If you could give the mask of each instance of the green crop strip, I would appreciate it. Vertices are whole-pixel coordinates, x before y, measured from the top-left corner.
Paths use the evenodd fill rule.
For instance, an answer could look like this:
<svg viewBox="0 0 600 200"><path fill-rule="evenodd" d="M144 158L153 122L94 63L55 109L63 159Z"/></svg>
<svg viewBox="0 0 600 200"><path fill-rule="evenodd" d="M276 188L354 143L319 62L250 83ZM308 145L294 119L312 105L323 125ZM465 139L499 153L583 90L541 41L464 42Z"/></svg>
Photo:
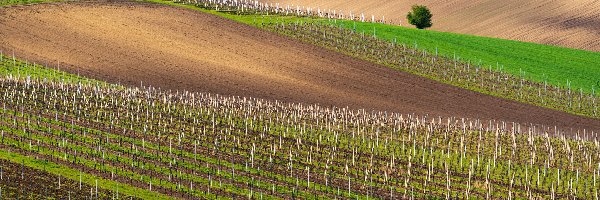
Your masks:
<svg viewBox="0 0 600 200"><path fill-rule="evenodd" d="M0 77L11 77L19 79L41 80L52 81L58 81L68 83L72 83L89 84L98 85L104 87L118 87L118 86L101 81L93 79L87 78L74 74L69 73L37 64L23 61L17 58L13 57L0 53Z"/></svg>
<svg viewBox="0 0 600 200"><path fill-rule="evenodd" d="M105 190L99 187L95 193L94 191L95 185L89 185L85 183L63 178L62 176L50 173L46 171L25 166L22 162L16 163L0 158L0 181L1 188L0 195L3 199L7 197L19 199L23 197L30 199L70 199L70 197L82 197L89 196L90 198L97 197L102 199L111 197L114 199L128 198L127 199L133 198L116 191Z"/></svg>
<svg viewBox="0 0 600 200"><path fill-rule="evenodd" d="M75 181L79 181L81 176L81 181L89 185L93 185L98 184L98 187L109 190L116 190L116 188L120 188L119 192L126 195L135 196L146 199L170 199L170 198L161 194L119 183L115 181L107 180L94 175L88 174L83 172L50 162L37 160L37 159L11 152L2 149L0 152L0 158L16 163L22 163L27 166L35 169L42 170L68 178Z"/></svg>

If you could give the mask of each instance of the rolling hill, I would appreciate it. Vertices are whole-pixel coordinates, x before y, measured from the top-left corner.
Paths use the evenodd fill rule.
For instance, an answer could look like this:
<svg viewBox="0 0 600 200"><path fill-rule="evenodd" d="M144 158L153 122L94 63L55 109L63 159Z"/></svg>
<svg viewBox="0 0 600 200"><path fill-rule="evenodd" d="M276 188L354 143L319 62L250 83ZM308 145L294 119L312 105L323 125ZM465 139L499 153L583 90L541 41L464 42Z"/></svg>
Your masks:
<svg viewBox="0 0 600 200"><path fill-rule="evenodd" d="M592 0L561 0L557 1L531 0L522 1L516 0L499 1L491 0L479 0L475 1L465 0L452 1L442 0L430 0L422 1L412 0L406 1L374 0L358 1L330 0L326 1L316 0L260 0L264 2L285 5L298 5L329 10L341 10L345 12L362 13L368 16L374 15L378 18L385 16L386 21L404 26L412 26L407 23L405 17L411 6L415 4L427 5L433 13L433 25L432 30L469 34L552 45L595 51L600 51L600 17L600 1Z"/></svg>
<svg viewBox="0 0 600 200"><path fill-rule="evenodd" d="M295 102L371 110L377 110L424 115L454 117L537 124L577 129L600 130L600 121L498 98L451 86L347 56L328 50L303 43L216 16L186 9L146 3L119 2L91 3L81 2L77 3L45 4L16 7L0 10L0 48L7 52L13 52L17 57L105 81L135 86L148 85L170 90L182 90Z"/></svg>
<svg viewBox="0 0 600 200"><path fill-rule="evenodd" d="M441 56L359 33L360 29L347 29L347 21L264 14L260 10L240 11L230 5L153 0L149 2L116 0L29 4L33 0L8 0L0 4L0 21L0 199L171 199L548 199L598 199L600 167L599 119L568 114L576 108L595 118L597 97L551 87ZM358 27L377 25L390 27L388 33L415 29L360 22ZM544 102L542 108L527 104L527 99ZM441 32L425 31L430 34L443 38ZM500 92L487 95L479 90ZM506 45L506 40L494 39Z"/></svg>

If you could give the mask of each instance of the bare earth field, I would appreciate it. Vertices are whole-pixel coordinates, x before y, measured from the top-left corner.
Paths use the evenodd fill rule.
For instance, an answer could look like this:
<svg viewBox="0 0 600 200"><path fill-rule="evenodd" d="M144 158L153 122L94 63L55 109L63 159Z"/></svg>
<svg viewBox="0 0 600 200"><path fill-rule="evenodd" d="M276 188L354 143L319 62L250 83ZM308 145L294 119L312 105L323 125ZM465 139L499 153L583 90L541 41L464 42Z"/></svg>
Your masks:
<svg viewBox="0 0 600 200"><path fill-rule="evenodd" d="M141 3L116 2L112 3L66 3L0 8L0 49L21 58L57 67L59 61L62 70L112 82L130 85L148 85L174 90L185 90L270 99L290 102L316 104L372 110L383 110L403 113L428 114L432 116L451 116L536 124L569 129L582 129L600 131L600 121L497 98L454 87L356 59L321 48L305 44L211 15L174 7Z"/></svg>
<svg viewBox="0 0 600 200"><path fill-rule="evenodd" d="M407 23L406 16L412 5L416 4L427 5L433 13L433 30L477 35L553 45L600 52L600 4L598 0L460 0L365 0L359 1L328 0L259 0L263 2L284 5L297 5L328 10L342 10L346 15L351 11L356 14L364 13L370 21L372 14L380 20L383 15L387 21L404 26L415 27Z"/></svg>

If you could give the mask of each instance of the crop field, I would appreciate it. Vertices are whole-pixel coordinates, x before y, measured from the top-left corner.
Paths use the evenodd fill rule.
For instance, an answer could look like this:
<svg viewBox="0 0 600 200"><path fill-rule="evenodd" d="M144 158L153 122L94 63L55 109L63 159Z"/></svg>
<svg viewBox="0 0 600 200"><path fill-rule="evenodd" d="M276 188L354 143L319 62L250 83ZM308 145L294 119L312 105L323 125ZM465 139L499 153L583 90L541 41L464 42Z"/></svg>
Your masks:
<svg viewBox="0 0 600 200"><path fill-rule="evenodd" d="M176 3L156 0L151 2L113 1L54 3L0 8L0 199L368 199L583 199L600 200L600 98L595 92L572 86L563 87L498 70L458 56L452 58L435 50L427 50L348 26L352 22L315 17L292 17L258 6L213 4L218 1Z"/></svg>
<svg viewBox="0 0 600 200"><path fill-rule="evenodd" d="M235 2L214 3L210 1L200 1L192 4L203 9L210 9L204 11L217 14L240 21L248 20L242 16L254 16L254 20L250 23L261 28L269 30L352 56L368 60L394 68L420 75L461 87L492 95L590 117L597 118L597 104L598 99L594 87L594 75L590 80L592 93L584 92L584 88L579 88L572 86L572 82L567 80L566 86L555 86L546 80L542 82L536 82L527 77L525 72L521 70L518 76L498 70L499 66L493 67L462 60L456 53L452 59L439 54L437 47L434 51L421 50L417 48L417 44L413 47L404 43L400 43L395 39L391 41L378 38L375 32L370 35L357 29L355 24L351 29L345 25L341 19L339 24L330 19L326 21L307 18L308 22L297 20L293 22L293 17L288 17L290 12L302 12L299 10L280 7L263 7L259 5L255 11L250 8L255 4L233 3ZM283 18L263 19L256 20L255 13L266 15L271 14ZM578 99L577 108L574 109L573 99ZM237 14L231 15L218 13L220 8L222 12ZM320 12L316 14L299 14L311 16L324 14ZM579 98L574 97L575 92L579 94ZM586 67L586 69L593 69L596 67ZM587 73L579 73L580 76Z"/></svg>
<svg viewBox="0 0 600 200"><path fill-rule="evenodd" d="M525 125L536 124L568 130L573 129L600 130L600 121L557 111L564 110L593 117L593 110L581 109L589 98L587 93L581 101L579 91L571 90L571 104L545 102L551 109L520 103L474 92L403 72L399 70L407 67L407 63L402 63L402 68L379 65L273 33L261 30L202 12L156 4L124 2L102 3L75 2L66 4L41 4L6 10L3 16L15 18L2 25L6 34L0 43L6 55L4 59L6 67L11 67L13 76L27 66L13 67L13 50L17 58L23 58L49 67L106 81L131 86L154 86L164 90L202 92L233 96L243 96L298 103L318 104L322 105L425 115L515 122ZM414 60L429 60L420 53L410 56ZM550 97L562 95L569 91L562 90L558 93L541 93ZM482 79L471 79L470 85L479 85ZM505 85L521 79L512 78L501 85ZM466 62L456 62L464 67ZM515 93L517 100L522 96ZM456 71L457 78L462 72ZM521 95L527 98L531 95Z"/></svg>
<svg viewBox="0 0 600 200"><path fill-rule="evenodd" d="M112 194L110 190L99 189L93 186L53 174L27 166L6 160L0 158L0 185L2 185L0 196L4 198L29 199L40 199L44 198L61 199L79 198L94 199L100 198L104 199L113 197L117 198L116 193ZM125 196L121 196L121 198L130 198ZM7 155L2 155L3 158Z"/></svg>
<svg viewBox="0 0 600 200"><path fill-rule="evenodd" d="M574 89L582 88L584 92L591 93L600 88L597 84L600 76L600 53L596 52L524 42L436 31L425 31L385 24L334 19L325 19L297 17L290 14L286 15L281 12L277 15L273 10L266 16L266 11L255 13L251 15L237 15L232 12L216 12L212 6L200 10L238 21L243 23L256 25L262 23L266 23L278 21L291 23L300 22L316 22L332 24L357 31L366 35L371 35L375 34L378 38L403 44L432 52L437 50L439 55L451 58L458 57L475 65L508 73L518 76L522 76L529 80L541 83L545 82L554 86L567 87L567 82ZM170 1L155 0L148 1L172 5L179 5L189 8L194 8L194 6L177 4ZM596 41L592 40L586 40L585 45ZM280 4L283 9L284 4Z"/></svg>
<svg viewBox="0 0 600 200"><path fill-rule="evenodd" d="M18 79L34 79L58 81L69 83L99 84L102 84L106 86L105 82L100 81L83 77L76 74L67 73L58 69L54 69L34 63L32 63L15 58L14 56L4 55L3 52L0 52L0 75Z"/></svg>
<svg viewBox="0 0 600 200"><path fill-rule="evenodd" d="M293 22L318 22L334 24L347 28L354 29L358 32L363 32L367 35L371 35L375 32L376 37L401 44L432 52L437 50L439 55L447 57L458 57L464 61L468 61L476 65L508 73L517 76L522 76L528 80L553 85L559 87L570 87L574 89L582 88L585 93L597 93L600 74L600 53L596 52L522 42L500 39L434 31L424 31L384 24L355 21L297 17L290 15L286 16L260 13L253 13L253 15L237 15L230 12L217 12L213 10L201 9L192 5L186 5L164 0L147 0L144 2L152 2L175 6L180 6L206 12L247 24L255 26L259 24L278 21ZM2 50L9 50L5 45ZM109 77L101 77L106 80Z"/></svg>
<svg viewBox="0 0 600 200"><path fill-rule="evenodd" d="M369 0L348 2L344 0L259 0L263 2L284 7L289 5L294 8L298 5L322 10L342 12L346 14L353 13L358 16L362 13L370 19L373 14L378 20L384 17L387 23L408 27L412 27L405 18L412 5L419 4L428 6L434 15L432 30L507 39L545 44L592 51L600 52L600 41L595 40L600 32L600 27L594 25L600 12L600 2L593 0L580 0L576 1L562 0L549 1L541 0L522 0L518 1L510 0L503 1L485 0L456 0L452 1L438 0L424 0L391 1Z"/></svg>
<svg viewBox="0 0 600 200"><path fill-rule="evenodd" d="M576 198L588 199L598 197L597 177L600 172L600 150L597 133L581 132L573 137L564 136L549 129L522 129L518 126L482 121L466 121L462 119L447 119L379 112L375 113L297 104L288 104L237 97L221 97L208 94L181 92L176 93L162 91L152 88L130 89L113 89L89 85L2 79L1 84L3 99L1 123L3 149L81 170L111 180L175 197L186 198L266 198L271 199L300 197L308 199L337 198L425 198L436 197L463 198Z"/></svg>
<svg viewBox="0 0 600 200"><path fill-rule="evenodd" d="M347 29L330 25L297 23L278 23L265 26L266 28L287 35L321 46L328 47L353 56L362 58L386 65L426 76L466 88L471 88L476 91L486 92L507 98L566 111L591 117L598 117L598 107L597 103L600 99L594 94L584 94L580 88L579 93L569 88L560 88L550 85L531 82L521 77L516 77L509 74L498 72L490 68L474 65L468 62L460 62L460 58L448 59L438 56L436 52L419 51L408 47L404 44L391 43L381 40Z"/></svg>

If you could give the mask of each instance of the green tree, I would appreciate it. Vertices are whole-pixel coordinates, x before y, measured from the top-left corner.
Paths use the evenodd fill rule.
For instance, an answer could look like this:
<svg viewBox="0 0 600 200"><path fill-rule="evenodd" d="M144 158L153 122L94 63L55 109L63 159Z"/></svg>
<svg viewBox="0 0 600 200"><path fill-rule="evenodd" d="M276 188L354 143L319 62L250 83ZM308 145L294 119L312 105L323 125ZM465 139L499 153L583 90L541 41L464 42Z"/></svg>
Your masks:
<svg viewBox="0 0 600 200"><path fill-rule="evenodd" d="M426 6L420 5L413 5L412 7L412 11L407 14L407 19L409 23L416 26L416 28L421 29L428 28L432 26L432 20L431 22L432 15L430 11Z"/></svg>

